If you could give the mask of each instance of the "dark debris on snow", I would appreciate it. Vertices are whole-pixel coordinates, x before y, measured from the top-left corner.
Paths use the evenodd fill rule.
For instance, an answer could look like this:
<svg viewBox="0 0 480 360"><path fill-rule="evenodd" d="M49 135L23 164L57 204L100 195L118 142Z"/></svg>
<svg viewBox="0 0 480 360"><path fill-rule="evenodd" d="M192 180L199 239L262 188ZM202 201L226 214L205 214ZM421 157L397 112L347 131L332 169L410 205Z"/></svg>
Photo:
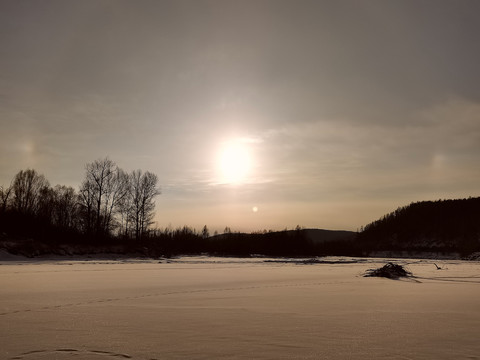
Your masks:
<svg viewBox="0 0 480 360"><path fill-rule="evenodd" d="M393 279L397 279L401 277L408 277L412 276L412 273L400 265L389 262L380 268L374 269L370 269L365 272L364 277L383 277Z"/></svg>

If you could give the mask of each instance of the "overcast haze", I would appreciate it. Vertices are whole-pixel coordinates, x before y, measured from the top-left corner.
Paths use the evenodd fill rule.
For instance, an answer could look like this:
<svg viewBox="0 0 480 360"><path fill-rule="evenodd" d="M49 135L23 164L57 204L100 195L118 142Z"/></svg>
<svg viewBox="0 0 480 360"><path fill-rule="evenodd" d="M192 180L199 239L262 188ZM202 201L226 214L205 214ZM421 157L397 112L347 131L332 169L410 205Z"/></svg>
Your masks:
<svg viewBox="0 0 480 360"><path fill-rule="evenodd" d="M297 226L354 230L411 201L480 196L480 1L355 1L48 1L0 1L0 184L7 185L19 170L33 167L53 184L80 186L86 163L108 156L126 171L140 169L157 173L163 194L157 198L157 223L158 227L188 225L199 228L205 224L221 232L226 225L235 230L279 229ZM235 143L248 153L249 164L239 181L228 182L221 168L222 150Z"/></svg>

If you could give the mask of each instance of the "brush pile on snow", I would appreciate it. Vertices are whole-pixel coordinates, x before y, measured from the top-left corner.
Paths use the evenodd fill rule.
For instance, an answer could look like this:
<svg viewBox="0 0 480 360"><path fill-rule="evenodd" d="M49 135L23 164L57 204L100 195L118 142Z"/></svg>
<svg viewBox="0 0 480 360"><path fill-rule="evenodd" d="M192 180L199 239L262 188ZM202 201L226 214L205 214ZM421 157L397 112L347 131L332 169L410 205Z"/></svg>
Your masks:
<svg viewBox="0 0 480 360"><path fill-rule="evenodd" d="M412 273L404 268L403 266L389 262L380 268L374 269L370 269L365 272L364 277L383 277L393 279L397 279L401 277L407 277L412 276Z"/></svg>

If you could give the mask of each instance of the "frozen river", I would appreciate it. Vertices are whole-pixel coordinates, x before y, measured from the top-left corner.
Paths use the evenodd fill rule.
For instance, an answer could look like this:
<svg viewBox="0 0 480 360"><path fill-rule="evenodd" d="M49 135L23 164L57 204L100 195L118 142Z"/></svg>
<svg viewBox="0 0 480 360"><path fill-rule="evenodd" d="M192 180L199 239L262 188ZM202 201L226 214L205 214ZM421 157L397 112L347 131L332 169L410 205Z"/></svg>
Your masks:
<svg viewBox="0 0 480 360"><path fill-rule="evenodd" d="M401 264L406 264L416 277L402 280L361 277L365 270L383 265L383 259L327 259L325 263L304 265L287 262L267 262L263 259L235 259L196 257L186 257L166 261L118 260L61 260L23 261L13 260L0 262L0 359L198 359L480 359L480 262L435 261L443 269L438 271L432 260L397 260Z"/></svg>

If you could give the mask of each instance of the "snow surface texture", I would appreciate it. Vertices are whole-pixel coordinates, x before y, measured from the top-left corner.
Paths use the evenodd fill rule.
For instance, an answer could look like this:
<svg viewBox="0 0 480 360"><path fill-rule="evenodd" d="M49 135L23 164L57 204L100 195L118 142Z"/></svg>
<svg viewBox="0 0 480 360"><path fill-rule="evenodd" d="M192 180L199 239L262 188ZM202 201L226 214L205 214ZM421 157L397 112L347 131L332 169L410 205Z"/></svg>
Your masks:
<svg viewBox="0 0 480 360"><path fill-rule="evenodd" d="M71 260L22 261L18 259L0 262L0 359L143 359L437 359L480 359L480 266L479 262L435 261L441 270L430 260L397 260L398 264L407 265L414 277L397 280L362 277L366 269L383 266L388 260L375 259L327 258L320 263L286 261L269 263L262 259L229 259L196 257L157 261L133 260Z"/></svg>

